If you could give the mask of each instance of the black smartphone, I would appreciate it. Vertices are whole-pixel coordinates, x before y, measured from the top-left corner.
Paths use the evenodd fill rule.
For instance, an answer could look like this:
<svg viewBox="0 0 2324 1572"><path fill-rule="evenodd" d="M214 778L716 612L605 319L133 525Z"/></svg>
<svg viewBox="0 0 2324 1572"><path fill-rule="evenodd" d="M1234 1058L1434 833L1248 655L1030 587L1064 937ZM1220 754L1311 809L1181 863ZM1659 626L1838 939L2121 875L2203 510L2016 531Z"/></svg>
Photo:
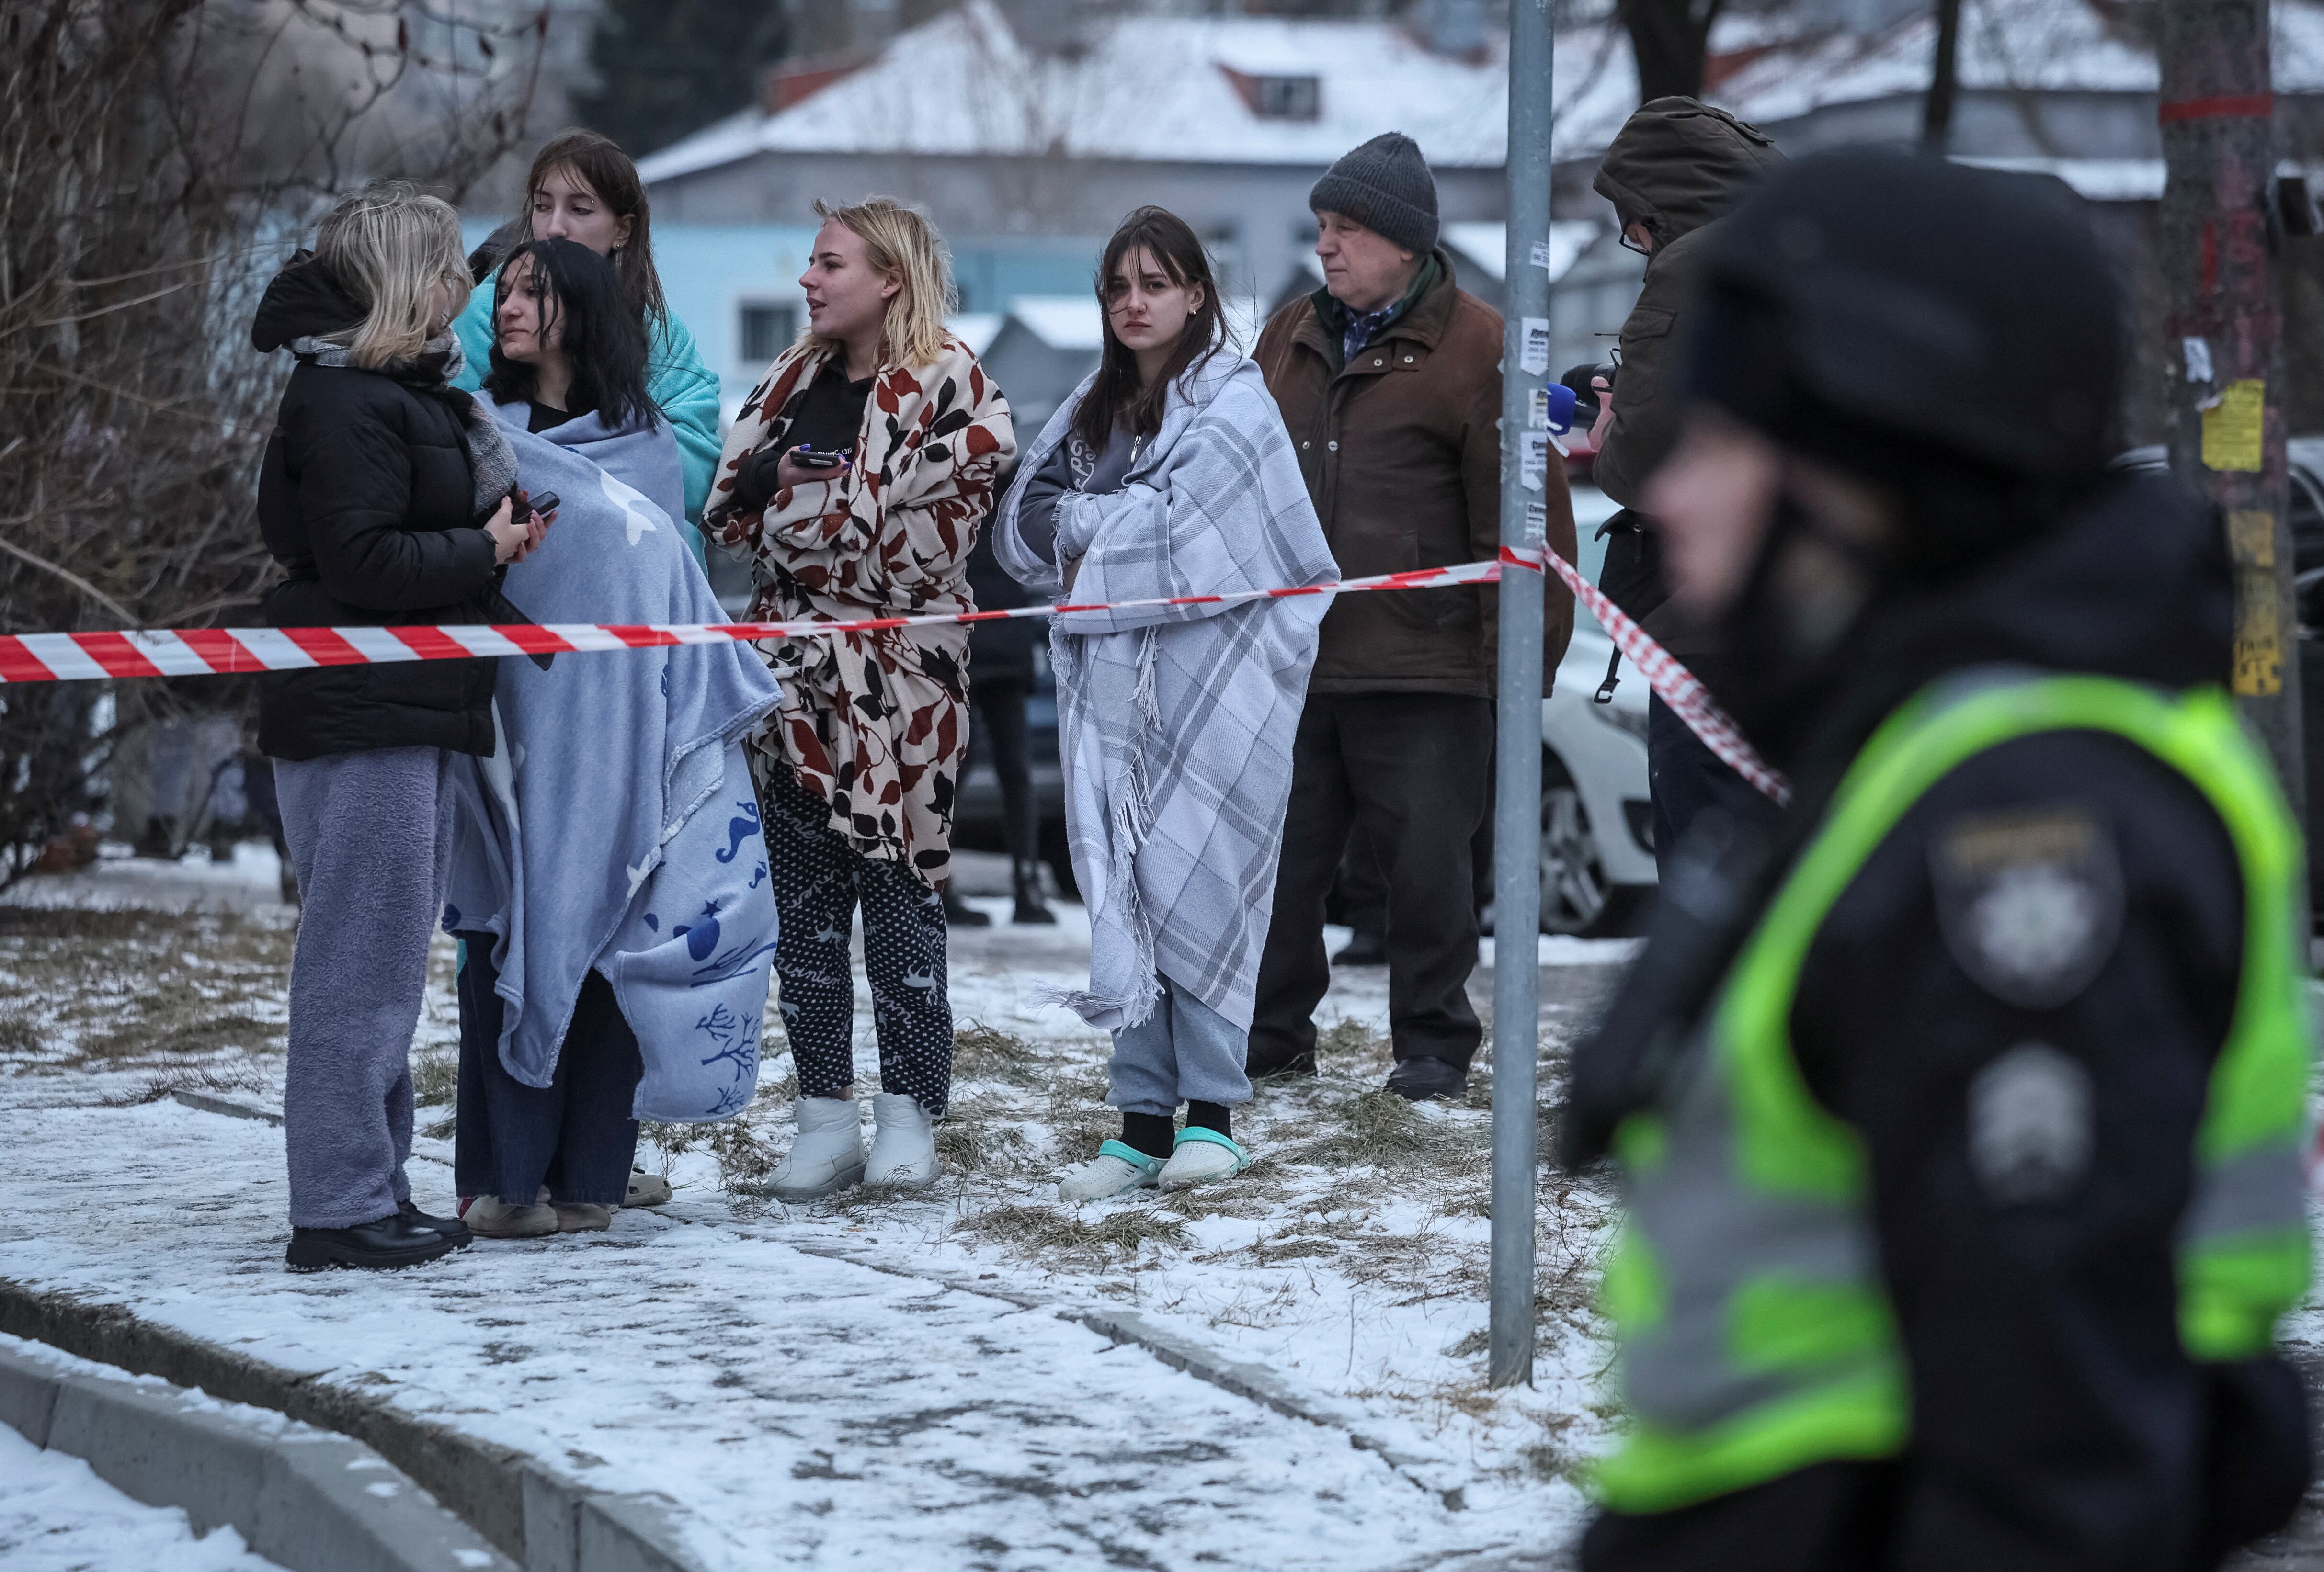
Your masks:
<svg viewBox="0 0 2324 1572"><path fill-rule="evenodd" d="M841 467L848 462L849 455L846 450L820 450L801 446L791 449L790 456L799 467L809 469L826 469Z"/></svg>
<svg viewBox="0 0 2324 1572"><path fill-rule="evenodd" d="M529 498L528 504L532 514L544 518L557 510L562 501L554 491L546 491Z"/></svg>

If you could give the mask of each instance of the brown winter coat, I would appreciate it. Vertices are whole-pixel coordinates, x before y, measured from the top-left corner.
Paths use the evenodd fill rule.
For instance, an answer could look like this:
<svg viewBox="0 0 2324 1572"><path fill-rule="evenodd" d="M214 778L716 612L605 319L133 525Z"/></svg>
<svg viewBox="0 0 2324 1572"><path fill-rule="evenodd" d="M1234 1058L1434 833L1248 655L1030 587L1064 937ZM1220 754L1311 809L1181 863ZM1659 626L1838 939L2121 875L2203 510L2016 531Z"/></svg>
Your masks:
<svg viewBox="0 0 2324 1572"><path fill-rule="evenodd" d="M1493 558L1499 550L1502 317L1453 284L1451 259L1438 253L1439 279L1346 365L1318 309L1333 304L1321 293L1286 304L1268 323L1254 354L1282 416L1340 573L1350 578ZM1308 691L1318 694L1442 693L1489 697L1496 666L1497 591L1463 587L1342 596L1327 614ZM1572 634L1572 597L1553 580L1545 601L1545 692ZM1545 491L1549 546L1570 559L1576 547L1562 467L1552 464Z"/></svg>
<svg viewBox="0 0 2324 1572"><path fill-rule="evenodd" d="M1645 483L1677 442L1680 411L1673 391L1675 331L1708 228L1781 156L1765 134L1725 112L1680 96L1650 101L1634 113L1609 149L1593 183L1624 223L1641 222L1655 240L1638 300L1619 333L1620 367L1614 382L1611 424L1594 464L1593 479L1611 500L1627 507L1638 507Z"/></svg>

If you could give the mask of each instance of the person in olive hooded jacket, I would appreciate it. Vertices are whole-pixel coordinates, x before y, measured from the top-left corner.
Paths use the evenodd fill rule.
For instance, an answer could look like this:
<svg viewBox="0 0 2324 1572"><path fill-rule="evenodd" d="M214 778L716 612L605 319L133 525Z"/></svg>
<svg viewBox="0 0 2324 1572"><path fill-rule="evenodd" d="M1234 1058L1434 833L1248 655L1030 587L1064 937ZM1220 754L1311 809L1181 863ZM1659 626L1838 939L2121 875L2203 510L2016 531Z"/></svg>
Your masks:
<svg viewBox="0 0 2324 1572"><path fill-rule="evenodd" d="M1665 606L1654 522L1638 510L1648 479L1672 452L1681 427L1673 360L1701 256L1712 240L1721 215L1782 160L1766 136L1728 113L1680 96L1653 99L1635 112L1609 147L1592 184L1615 207L1626 245L1648 256L1641 294L1619 334L1618 369L1591 437L1597 447L1593 480L1624 510L1610 520L1601 587L1698 676L1710 680L1711 642ZM1713 805L1739 819L1770 813L1753 787L1694 738L1659 697L1649 700L1649 772L1657 853L1666 860L1698 810Z"/></svg>

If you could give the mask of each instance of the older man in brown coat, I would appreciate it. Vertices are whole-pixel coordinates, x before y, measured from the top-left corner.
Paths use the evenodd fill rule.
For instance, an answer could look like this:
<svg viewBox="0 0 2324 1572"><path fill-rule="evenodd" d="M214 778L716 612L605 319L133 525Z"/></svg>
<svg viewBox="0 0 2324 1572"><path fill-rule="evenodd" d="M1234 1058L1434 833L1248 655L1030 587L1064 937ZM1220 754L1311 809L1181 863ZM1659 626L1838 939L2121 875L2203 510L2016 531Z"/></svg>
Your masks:
<svg viewBox="0 0 2324 1572"><path fill-rule="evenodd" d="M1487 807L1493 745L1497 592L1460 587L1340 597L1327 616L1295 747L1293 787L1248 1053L1252 1075L1314 1072L1313 1010L1329 986L1323 906L1355 823L1366 823L1388 878L1392 1089L1411 1099L1461 1096L1482 1030L1464 989L1478 956L1471 846ZM1325 286L1280 309L1266 326L1255 354L1282 414L1340 571L1349 578L1490 558L1499 549L1502 317L1455 285L1450 258L1438 248L1434 180L1412 139L1391 132L1346 154L1313 188ZM1553 468L1545 488L1551 547L1572 557L1574 532L1562 472ZM1545 632L1545 669L1553 672L1572 632L1572 598L1552 584Z"/></svg>

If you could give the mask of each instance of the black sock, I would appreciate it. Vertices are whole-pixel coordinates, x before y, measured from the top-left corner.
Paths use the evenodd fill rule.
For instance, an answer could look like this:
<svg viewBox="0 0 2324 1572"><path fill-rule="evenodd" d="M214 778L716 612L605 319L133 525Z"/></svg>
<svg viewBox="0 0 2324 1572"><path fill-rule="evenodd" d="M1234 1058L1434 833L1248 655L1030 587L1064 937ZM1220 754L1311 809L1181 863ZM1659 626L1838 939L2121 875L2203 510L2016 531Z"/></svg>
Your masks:
<svg viewBox="0 0 2324 1572"><path fill-rule="evenodd" d="M1147 1115L1125 1112L1122 1116L1122 1142L1148 1157L1166 1160L1171 1155L1175 1136L1174 1120L1167 1115Z"/></svg>
<svg viewBox="0 0 2324 1572"><path fill-rule="evenodd" d="M1192 1101L1188 1104L1187 1124L1189 1127L1202 1127L1231 1138L1231 1111L1228 1105L1212 1102Z"/></svg>

